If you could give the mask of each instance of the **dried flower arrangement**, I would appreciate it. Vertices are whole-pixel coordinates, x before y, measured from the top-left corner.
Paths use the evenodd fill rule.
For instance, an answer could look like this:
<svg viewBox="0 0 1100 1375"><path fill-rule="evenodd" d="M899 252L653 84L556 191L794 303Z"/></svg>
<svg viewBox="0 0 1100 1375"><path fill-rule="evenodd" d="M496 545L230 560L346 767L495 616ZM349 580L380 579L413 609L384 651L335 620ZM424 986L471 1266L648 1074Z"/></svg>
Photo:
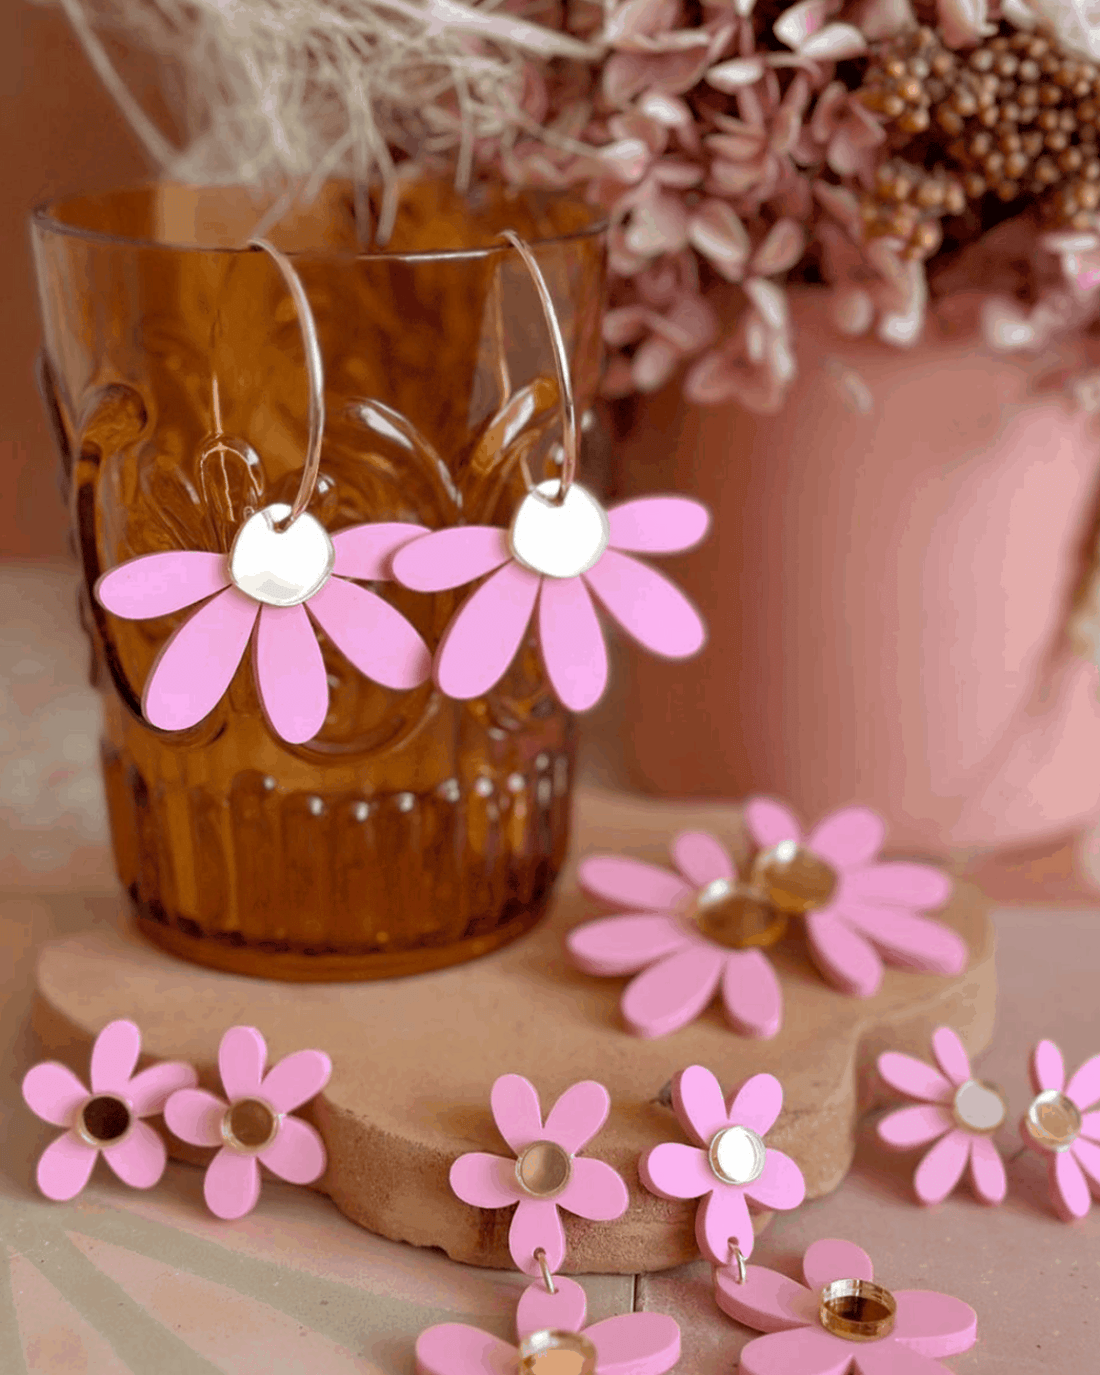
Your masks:
<svg viewBox="0 0 1100 1375"><path fill-rule="evenodd" d="M94 62L159 161L178 176L282 180L297 195L336 173L394 186L425 166L450 165L461 184L482 175L553 188L579 187L609 213L613 303L606 320L609 395L654 391L682 371L687 398L702 404L735 400L762 412L778 408L797 365L785 289L790 281L827 285L838 329L905 345L920 337L930 299L965 284L985 292L976 320L1000 349L1035 348L1093 319L1100 295L1100 19L1080 0L741 0L242 0L60 0ZM192 140L183 154L168 148L124 90L96 33L114 26L182 71ZM384 242L394 199L390 194L373 232Z"/></svg>

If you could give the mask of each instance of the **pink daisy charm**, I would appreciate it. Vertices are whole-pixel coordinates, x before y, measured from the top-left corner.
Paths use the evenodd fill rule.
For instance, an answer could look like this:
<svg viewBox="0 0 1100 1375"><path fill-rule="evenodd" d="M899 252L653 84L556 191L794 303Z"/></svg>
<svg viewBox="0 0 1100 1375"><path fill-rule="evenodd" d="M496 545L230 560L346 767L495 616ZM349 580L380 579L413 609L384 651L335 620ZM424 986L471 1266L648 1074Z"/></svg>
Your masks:
<svg viewBox="0 0 1100 1375"><path fill-rule="evenodd" d="M35 1065L23 1079L22 1092L27 1105L40 1119L67 1130L45 1150L37 1166L37 1183L44 1196L57 1201L70 1200L82 1191L100 1152L118 1178L133 1188L149 1189L163 1176L167 1155L163 1139L142 1119L163 1113L169 1094L198 1082L194 1069L180 1062L161 1062L135 1075L142 1040L137 1025L127 1020L116 1020L104 1027L94 1042L90 1065L90 1093L71 1071L55 1061Z"/></svg>
<svg viewBox="0 0 1100 1375"><path fill-rule="evenodd" d="M716 838L706 832L686 832L676 836L670 847L677 874L631 858L599 854L582 861L578 879L588 892L626 908L626 913L586 923L570 932L565 943L576 965L586 973L607 976L637 975L624 991L621 1006L624 1019L634 1034L652 1039L676 1031L699 1016L720 988L728 1021L741 1034L770 1039L781 1028L782 1000L778 979L763 949L782 937L788 918L768 908L739 882L729 854Z"/></svg>
<svg viewBox="0 0 1100 1375"><path fill-rule="evenodd" d="M267 1053L264 1038L256 1028L241 1026L226 1031L219 1048L219 1071L228 1102L204 1090L189 1087L173 1094L165 1107L165 1118L173 1133L194 1146L221 1148L207 1168L203 1193L211 1212L223 1219L237 1219L249 1213L259 1200L261 1163L284 1181L308 1185L323 1174L327 1161L323 1142L313 1126L289 1114L321 1091L329 1081L332 1067L328 1055L316 1050L302 1050L286 1056L264 1075Z"/></svg>
<svg viewBox="0 0 1100 1375"><path fill-rule="evenodd" d="M957 1034L949 1027L939 1027L931 1038L938 1070L906 1054L886 1051L878 1060L879 1073L890 1086L919 1103L890 1113L879 1122L877 1130L882 1142L895 1149L904 1150L937 1142L923 1157L914 1176L915 1191L922 1204L940 1203L957 1185L969 1159L971 1183L978 1197L989 1204L1000 1204L1006 1195L1006 1176L1002 1159L991 1137L1007 1118L1008 1105L999 1088L973 1077L967 1052Z"/></svg>
<svg viewBox="0 0 1100 1375"><path fill-rule="evenodd" d="M1028 1147L1047 1155L1052 1201L1061 1219L1068 1221L1086 1217L1091 1207L1090 1188L1100 1196L1100 1109L1100 1054L1089 1058L1067 1081L1064 1060L1058 1046L1046 1039L1035 1048L1030 1066L1035 1097L1021 1122L1021 1134Z"/></svg>
<svg viewBox="0 0 1100 1375"><path fill-rule="evenodd" d="M883 821L871 810L856 807L839 810L821 821L805 840L798 821L784 805L766 798L749 799L744 810L747 827L761 851L753 865L753 881L780 910L804 916L811 952L825 978L844 993L865 998L877 992L883 976L883 961L914 971L953 975L965 969L969 955L964 941L947 926L917 914L946 903L953 887L949 878L935 867L907 862L876 862L886 833Z"/></svg>
<svg viewBox="0 0 1100 1375"><path fill-rule="evenodd" d="M518 651L537 604L539 638L548 677L561 702L574 712L592 708L604 691L608 674L607 651L593 603L593 594L609 614L644 647L671 660L689 657L702 647L706 633L696 609L670 581L629 555L681 552L701 541L710 519L703 505L682 497L651 497L628 501L606 512L588 491L574 482L558 504L559 481L551 478L526 495L509 530L487 526L461 526L437 531L404 547L393 561L394 575L404 586L426 593L452 589L491 574L455 615L439 648L435 668L436 684L448 697L464 700L485 694L500 680Z"/></svg>
<svg viewBox="0 0 1100 1375"><path fill-rule="evenodd" d="M577 1155L603 1127L611 1104L606 1088L593 1081L582 1081L568 1088L554 1104L543 1123L538 1095L531 1083L520 1075L508 1074L496 1079L491 1092L491 1111L498 1130L516 1156L510 1159L483 1152L466 1153L454 1161L450 1171L451 1190L463 1201L476 1207L497 1209L518 1203L510 1226L509 1250L516 1267L530 1276L541 1273L535 1250L544 1249L550 1270L557 1270L565 1259L565 1237L558 1207L590 1220L607 1221L622 1216L628 1205L628 1191L620 1175L607 1163Z"/></svg>
<svg viewBox="0 0 1100 1375"><path fill-rule="evenodd" d="M948 1375L938 1358L967 1351L977 1340L977 1318L970 1306L955 1297L928 1290L889 1291L874 1282L871 1258L860 1247L843 1240L819 1240L810 1246L802 1259L806 1287L764 1267L748 1266L745 1282L739 1284L732 1269L715 1272L716 1300L725 1313L749 1327L768 1334L750 1342L740 1354L741 1375L910 1375Z"/></svg>
<svg viewBox="0 0 1100 1375"><path fill-rule="evenodd" d="M675 1320L660 1313L636 1312L616 1316L585 1327L587 1298L580 1284L558 1277L553 1294L534 1284L523 1293L517 1308L516 1323L519 1347L466 1324L444 1323L423 1331L416 1343L416 1375L515 1375L520 1372L572 1375L663 1375L675 1365L680 1355L680 1332Z"/></svg>
<svg viewBox="0 0 1100 1375"><path fill-rule="evenodd" d="M307 741L321 730L330 703L327 674L311 617L358 670L373 681L392 689L410 689L424 682L430 673L430 651L401 612L352 580L387 580L393 552L425 529L413 524L383 523L356 525L331 537L314 516L304 513L284 531L277 528L292 508L277 502L252 515L238 532L230 554L181 550L144 555L122 564L99 578L94 594L109 612L124 619L145 620L204 603L165 643L143 693L143 713L159 730L180 731L195 725L209 713L225 693L251 640L253 644L253 665L261 703L272 730L289 744Z"/></svg>
<svg viewBox="0 0 1100 1375"><path fill-rule="evenodd" d="M806 1183L798 1166L784 1153L766 1147L762 1138L771 1129L781 1110L784 1091L775 1076L764 1073L751 1077L726 1104L717 1078L703 1066L691 1066L675 1076L672 1083L673 1109L681 1125L696 1145L667 1142L654 1147L638 1164L641 1180L652 1193L667 1199L702 1198L696 1213L696 1235L701 1252L715 1265L728 1265L734 1245L745 1258L753 1252L754 1232L747 1199L767 1209L792 1209L803 1203Z"/></svg>

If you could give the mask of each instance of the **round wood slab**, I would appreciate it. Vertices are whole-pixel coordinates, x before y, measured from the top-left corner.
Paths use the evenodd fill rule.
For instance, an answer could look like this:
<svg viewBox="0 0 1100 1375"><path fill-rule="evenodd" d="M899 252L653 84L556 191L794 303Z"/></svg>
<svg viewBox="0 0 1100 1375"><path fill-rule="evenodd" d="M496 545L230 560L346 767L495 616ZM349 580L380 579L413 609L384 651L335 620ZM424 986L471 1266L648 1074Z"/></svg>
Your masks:
<svg viewBox="0 0 1100 1375"><path fill-rule="evenodd" d="M589 789L578 794L573 857L546 921L523 939L479 961L419 976L375 983L295 986L261 982L189 966L146 943L125 919L55 941L40 951L35 1024L48 1052L85 1073L91 1040L106 1021L127 1016L140 1025L148 1057L190 1060L207 1086L217 1091L216 1050L223 1031L233 1024L255 1024L267 1038L271 1061L302 1047L324 1048L334 1061L328 1090L308 1110L326 1141L330 1166L320 1185L352 1220L385 1237L439 1248L458 1261L511 1269L506 1243L510 1213L469 1208L450 1193L447 1174L455 1156L473 1149L509 1154L489 1114L489 1087L504 1072L522 1073L538 1087L545 1111L569 1084L590 1077L608 1086L611 1118L588 1150L622 1172L632 1192L629 1212L616 1223L592 1223L564 1214L569 1251L564 1270L624 1274L666 1268L695 1258L694 1204L662 1201L641 1188L636 1166L639 1155L662 1140L685 1140L661 1093L676 1070L697 1062L713 1070L728 1090L755 1072L772 1071L785 1087L785 1110L767 1140L800 1163L811 1199L835 1189L850 1166L857 1115L881 1096L872 1068L880 1051L894 1047L927 1058L931 1031L941 1023L955 1026L973 1054L986 1047L992 1034L995 996L992 930L985 901L974 888L962 888L940 917L962 934L973 952L969 969L956 979L888 971L880 994L866 1001L844 997L827 986L810 964L796 930L772 951L785 990L785 1026L770 1042L745 1039L729 1031L717 1004L693 1024L662 1040L640 1040L624 1030L617 1005L626 980L591 978L573 970L562 949L565 930L611 910L583 896L575 885L576 860L598 850L667 862L667 842L681 828L708 828L744 855L739 812L729 805L658 802ZM170 1137L171 1149L187 1160L204 1157Z"/></svg>

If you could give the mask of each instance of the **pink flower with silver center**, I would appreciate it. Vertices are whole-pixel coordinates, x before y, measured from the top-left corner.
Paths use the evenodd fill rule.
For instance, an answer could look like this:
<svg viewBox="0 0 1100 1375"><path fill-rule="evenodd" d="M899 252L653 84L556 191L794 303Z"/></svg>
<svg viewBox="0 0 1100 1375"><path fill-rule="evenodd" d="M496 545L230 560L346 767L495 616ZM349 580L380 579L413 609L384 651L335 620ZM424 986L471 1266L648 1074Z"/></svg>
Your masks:
<svg viewBox="0 0 1100 1375"><path fill-rule="evenodd" d="M556 479L542 483L525 497L509 530L488 526L462 526L436 531L403 547L392 564L396 580L415 591L434 593L488 577L459 610L444 634L435 662L435 681L445 696L464 701L491 691L516 656L537 607L539 641L549 680L560 701L571 711L586 711L602 696L608 677L607 651L592 596L629 634L650 651L671 659L687 658L702 648L706 632L695 608L671 582L630 555L685 551L703 539L710 518L705 507L685 497L654 497L628 501L606 512L585 489L574 482L559 505L555 501L560 485Z"/></svg>
<svg viewBox="0 0 1100 1375"><path fill-rule="evenodd" d="M604 1126L611 1103L606 1088L593 1081L582 1081L568 1088L552 1107L543 1124L538 1094L530 1082L521 1076L507 1073L496 1080L491 1091L492 1118L516 1158L506 1158L483 1152L471 1152L457 1158L450 1169L451 1190L464 1202L480 1208L501 1208L518 1203L509 1231L509 1251L518 1269L531 1276L541 1273L535 1250L542 1248L551 1271L559 1269L565 1254L565 1237L558 1207L592 1221L606 1221L622 1216L628 1205L628 1191L620 1175L604 1161L584 1158L578 1154Z"/></svg>
<svg viewBox="0 0 1100 1375"><path fill-rule="evenodd" d="M464 1323L444 1323L423 1331L416 1343L416 1375L516 1375L517 1370L532 1370L590 1372L594 1375L664 1375L680 1358L680 1331L674 1319L655 1312L634 1312L607 1318L586 1328L586 1296L579 1283L555 1276L555 1294L549 1294L539 1285L532 1285L521 1295L515 1320L520 1347ZM531 1366L519 1364L525 1357L532 1360Z"/></svg>
<svg viewBox="0 0 1100 1375"><path fill-rule="evenodd" d="M1054 1043L1045 1039L1034 1049L1030 1068L1035 1097L1021 1121L1021 1134L1027 1146L1047 1156L1052 1201L1060 1217L1067 1222L1082 1218L1089 1214L1091 1203L1090 1190L1100 1196L1100 1054L1089 1058L1067 1081L1063 1055Z"/></svg>
<svg viewBox="0 0 1100 1375"><path fill-rule="evenodd" d="M821 1312L827 1286L849 1280L873 1284L874 1274L870 1256L851 1242L830 1239L813 1242L802 1259L806 1287L779 1273L758 1266L748 1266L745 1283L738 1284L735 1270L725 1269L715 1272L716 1300L720 1308L738 1322L767 1334L750 1342L740 1353L740 1375L897 1375L949 1375L937 1358L969 1350L977 1339L977 1319L972 1307L952 1296L925 1290L900 1290L888 1295L897 1308L890 1331L869 1340L855 1340L826 1329Z"/></svg>
<svg viewBox="0 0 1100 1375"><path fill-rule="evenodd" d="M933 1035L932 1046L938 1070L904 1053L886 1052L878 1058L878 1072L890 1086L921 1103L889 1113L878 1123L877 1132L883 1142L894 1149L904 1150L937 1142L922 1158L914 1177L914 1188L921 1203L932 1204L942 1201L956 1187L969 1160L971 1181L976 1195L989 1204L1000 1204L1006 1195L1006 1177L1003 1161L990 1136L1007 1119L1007 1103L998 1088L973 1078L966 1049L953 1029L941 1026Z"/></svg>
<svg viewBox="0 0 1100 1375"><path fill-rule="evenodd" d="M83 1190L100 1153L120 1180L134 1188L146 1189L156 1184L164 1173L167 1156L164 1140L142 1119L162 1113L170 1093L197 1083L194 1068L179 1062L162 1062L134 1075L142 1042L138 1026L127 1020L115 1020L102 1029L93 1045L90 1066L91 1091L66 1067L53 1061L34 1066L23 1079L22 1092L27 1105L40 1119L67 1130L45 1150L37 1166L37 1184L44 1195L56 1201L68 1201Z"/></svg>
<svg viewBox="0 0 1100 1375"><path fill-rule="evenodd" d="M721 914L737 898L737 876L728 852L714 836L704 832L686 832L675 837L670 848L678 874L631 858L599 854L582 861L578 878L587 892L625 907L627 912L577 926L565 939L571 957L583 972L605 976L637 975L622 994L622 1015L633 1033L650 1039L678 1030L701 1014L720 987L727 1017L736 1031L756 1037L773 1037L781 1027L782 993L770 961L759 947L733 948L707 936L708 931L726 938L721 925L708 923L711 913ZM728 929L728 939L740 940L736 921Z"/></svg>
<svg viewBox="0 0 1100 1375"><path fill-rule="evenodd" d="M218 1058L220 1075L228 1103L203 1089L188 1088L172 1094L165 1108L165 1119L174 1134L194 1146L221 1148L208 1167L203 1185L206 1202L216 1216L229 1220L242 1217L254 1208L260 1196L260 1163L287 1183L310 1184L323 1174L327 1160L322 1139L311 1125L289 1114L324 1089L333 1070L328 1055L316 1050L302 1050L286 1056L264 1075L267 1051L263 1036L256 1028L241 1026L229 1029L222 1038Z"/></svg>
<svg viewBox="0 0 1100 1375"><path fill-rule="evenodd" d="M673 1109L681 1126L696 1144L663 1143L651 1149L639 1164L639 1175L648 1190L666 1199L703 1198L696 1212L696 1235L700 1250L714 1265L728 1265L735 1242L744 1258L752 1254L754 1231L747 1200L767 1209L791 1209L799 1206L805 1197L805 1182L799 1167L784 1153L765 1146L762 1138L773 1126L783 1104L783 1087L773 1075L762 1073L749 1078L726 1105L718 1079L703 1066L690 1066L672 1080Z"/></svg>

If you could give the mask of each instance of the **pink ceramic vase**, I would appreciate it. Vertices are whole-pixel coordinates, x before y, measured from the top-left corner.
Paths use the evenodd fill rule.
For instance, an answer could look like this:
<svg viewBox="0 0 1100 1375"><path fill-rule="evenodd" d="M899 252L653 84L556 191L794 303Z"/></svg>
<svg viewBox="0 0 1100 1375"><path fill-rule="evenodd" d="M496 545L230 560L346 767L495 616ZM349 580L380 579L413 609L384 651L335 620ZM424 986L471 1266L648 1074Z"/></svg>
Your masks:
<svg viewBox="0 0 1100 1375"><path fill-rule="evenodd" d="M1064 627L1094 519L1100 450L1091 418L1076 409L1051 369L1085 365L1084 345L1071 344L1056 360L994 353L971 334L952 336L930 325L926 340L909 351L839 336L829 322L824 292L791 292L801 372L780 415L757 417L735 406L707 410L686 406L672 388L644 402L617 452L619 495L675 489L700 498L715 514L711 535L696 551L668 561L669 572L701 609L711 634L707 648L688 664L629 658L622 715L630 782L657 793L735 798L767 792L787 798L808 822L850 801L870 805L888 820L891 849L938 854L1008 845L1074 831L1100 810L1100 721L1096 667L1072 653ZM847 370L863 380L871 409L861 414L839 380Z"/></svg>

